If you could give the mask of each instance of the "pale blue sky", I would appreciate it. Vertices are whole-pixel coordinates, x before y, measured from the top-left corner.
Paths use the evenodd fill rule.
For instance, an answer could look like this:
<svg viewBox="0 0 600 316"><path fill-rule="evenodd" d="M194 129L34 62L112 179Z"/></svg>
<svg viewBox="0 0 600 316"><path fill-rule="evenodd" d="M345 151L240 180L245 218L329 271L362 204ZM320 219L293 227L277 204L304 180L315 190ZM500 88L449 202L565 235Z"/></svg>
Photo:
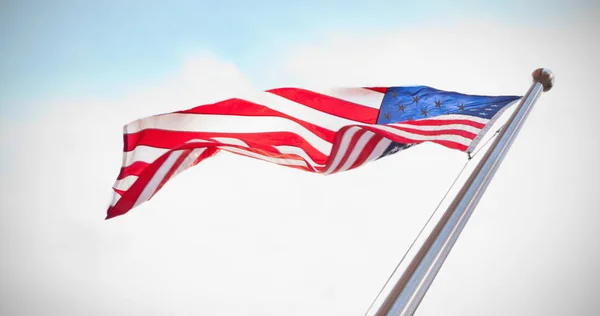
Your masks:
<svg viewBox="0 0 600 316"><path fill-rule="evenodd" d="M517 23L546 23L559 14L565 19L566 13L585 10L585 5L564 5L557 1L529 1L525 3L515 0L498 2L490 1L431 1L427 2L387 1L320 1L312 0L292 2L267 0L261 1L64 1L28 1L2 3L0 25L3 39L0 43L0 114L14 116L27 110L24 105L54 98L93 96L108 96L124 93L128 87L155 81L178 68L186 57L200 51L210 51L234 63L252 80L260 86L265 84L260 72L261 66L277 55L277 51L288 44L310 40L330 30L382 31L391 28L405 26L415 27L441 21L466 19L484 16L513 20Z"/></svg>
<svg viewBox="0 0 600 316"><path fill-rule="evenodd" d="M540 98L418 311L420 316L455 315L468 316L595 315L600 308L599 294L600 239L596 236L600 199L600 134L595 130L600 112L594 92L598 73L600 4L597 0L413 1L363 1L241 2L216 8L214 3L163 1L22 1L0 1L0 259L0 315L166 315L170 314L247 315L362 315L467 160L465 154L428 143L347 173L327 178L227 153L204 161L167 184L153 200L116 220L104 221L115 178L122 163L122 126L137 118L184 108L202 100L225 96L248 87L270 87L290 83L357 85L375 81L393 85L412 83L476 93L525 94L533 69L546 66L556 73L556 86ZM476 157L463 175L463 181L478 162ZM440 210L455 196L451 191Z"/></svg>

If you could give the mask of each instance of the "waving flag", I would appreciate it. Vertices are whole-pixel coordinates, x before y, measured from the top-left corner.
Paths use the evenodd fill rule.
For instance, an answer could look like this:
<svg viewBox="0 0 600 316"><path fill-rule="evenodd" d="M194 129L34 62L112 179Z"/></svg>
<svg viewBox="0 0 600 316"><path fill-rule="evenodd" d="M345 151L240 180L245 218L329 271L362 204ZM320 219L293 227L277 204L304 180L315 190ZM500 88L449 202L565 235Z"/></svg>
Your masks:
<svg viewBox="0 0 600 316"><path fill-rule="evenodd" d="M521 96L479 96L438 90L427 86L405 87L339 88L320 91L295 88L281 88L259 92L242 98L233 98L215 103L198 106L191 109L139 119L124 126L124 150L121 170L113 186L114 196L107 212L107 219L124 214L133 208L151 199L165 183L180 173L222 150L305 171L327 175L352 169L422 142L433 142L455 150L470 152L503 110Z"/></svg>

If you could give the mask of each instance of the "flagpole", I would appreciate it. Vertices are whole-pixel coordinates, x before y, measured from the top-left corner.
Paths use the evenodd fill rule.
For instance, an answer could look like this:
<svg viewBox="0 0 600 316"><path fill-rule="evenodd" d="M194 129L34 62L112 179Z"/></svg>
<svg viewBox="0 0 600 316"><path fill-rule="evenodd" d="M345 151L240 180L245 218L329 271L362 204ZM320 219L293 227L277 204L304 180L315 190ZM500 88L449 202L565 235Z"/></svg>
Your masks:
<svg viewBox="0 0 600 316"><path fill-rule="evenodd" d="M517 108L513 113L500 133L465 183L424 243L377 311L375 316L404 316L413 315L430 286L460 234L514 140L534 105L543 92L549 91L554 83L554 76L550 70L541 68L532 72L533 82L525 96L521 100Z"/></svg>

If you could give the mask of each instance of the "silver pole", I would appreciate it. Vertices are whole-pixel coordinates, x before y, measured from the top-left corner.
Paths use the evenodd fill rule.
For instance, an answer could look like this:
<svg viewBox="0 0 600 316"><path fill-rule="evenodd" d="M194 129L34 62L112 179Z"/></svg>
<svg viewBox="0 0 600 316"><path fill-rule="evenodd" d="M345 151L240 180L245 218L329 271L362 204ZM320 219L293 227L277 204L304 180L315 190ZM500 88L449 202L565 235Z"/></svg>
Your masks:
<svg viewBox="0 0 600 316"><path fill-rule="evenodd" d="M498 136L472 173L413 259L377 311L376 316L404 316L413 315L430 286L483 194L538 98L543 93L551 89L554 83L554 77L551 71L547 69L539 68L532 73L533 83L507 122L506 126Z"/></svg>

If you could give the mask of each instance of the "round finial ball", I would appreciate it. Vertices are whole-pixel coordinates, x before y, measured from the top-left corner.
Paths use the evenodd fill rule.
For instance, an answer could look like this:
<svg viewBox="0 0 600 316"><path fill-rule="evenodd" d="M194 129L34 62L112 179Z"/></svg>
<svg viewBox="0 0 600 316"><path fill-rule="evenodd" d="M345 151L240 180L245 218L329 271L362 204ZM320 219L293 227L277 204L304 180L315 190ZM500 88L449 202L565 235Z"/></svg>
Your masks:
<svg viewBox="0 0 600 316"><path fill-rule="evenodd" d="M543 86L543 91L545 92L549 90L553 87L554 83L554 76L551 70L543 68L540 68L535 70L532 74L533 80L536 82L540 82Z"/></svg>

